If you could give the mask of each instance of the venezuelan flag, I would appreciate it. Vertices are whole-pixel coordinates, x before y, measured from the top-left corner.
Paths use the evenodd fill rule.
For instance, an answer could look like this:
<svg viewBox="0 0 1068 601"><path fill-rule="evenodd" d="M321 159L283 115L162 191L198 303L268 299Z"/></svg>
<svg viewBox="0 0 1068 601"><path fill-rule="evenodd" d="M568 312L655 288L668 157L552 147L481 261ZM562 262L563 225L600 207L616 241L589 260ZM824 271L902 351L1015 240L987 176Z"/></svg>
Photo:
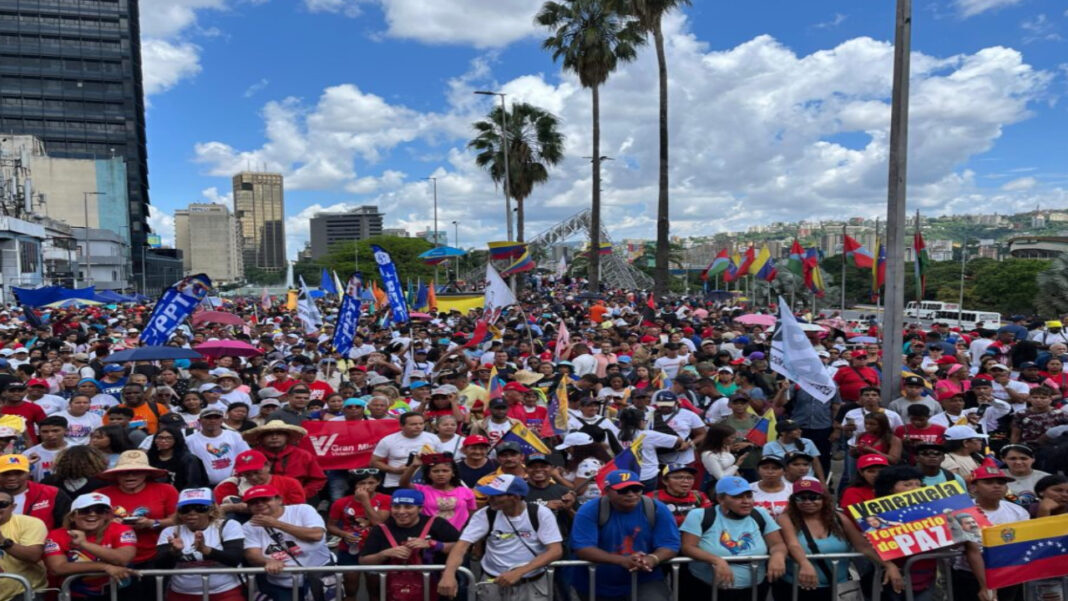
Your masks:
<svg viewBox="0 0 1068 601"><path fill-rule="evenodd" d="M728 283L737 280L742 275L744 275L739 267L742 261L741 255L736 252L729 257L727 267L723 274L723 280Z"/></svg>
<svg viewBox="0 0 1068 601"><path fill-rule="evenodd" d="M738 276L744 276L751 273L750 269L756 259L755 248L751 246L742 254L742 260L738 267Z"/></svg>
<svg viewBox="0 0 1068 601"><path fill-rule="evenodd" d="M499 377L496 367L492 367L489 379L489 396L490 400L501 398L503 398L503 383Z"/></svg>
<svg viewBox="0 0 1068 601"><path fill-rule="evenodd" d="M765 417L758 420L758 422L746 433L745 438L749 441L758 446L764 446L768 441L768 437L770 426L770 420Z"/></svg>
<svg viewBox="0 0 1068 601"><path fill-rule="evenodd" d="M509 277L516 274L531 270L535 268L535 264L528 251L524 250L522 254L517 260L500 272L501 277Z"/></svg>
<svg viewBox="0 0 1068 601"><path fill-rule="evenodd" d="M640 474L641 470L641 452L645 435L641 434L631 442L630 446L617 455L599 470L595 477L596 485L603 491L604 489L604 480L610 472L617 470L627 470Z"/></svg>
<svg viewBox="0 0 1068 601"><path fill-rule="evenodd" d="M515 423L510 431L506 432L499 440L498 444L505 441L516 442L522 449L524 455L528 455L532 453L542 453L547 455L551 453L550 449L524 425L519 423Z"/></svg>
<svg viewBox="0 0 1068 601"><path fill-rule="evenodd" d="M545 438L565 434L568 430L569 414L568 416L569 399L567 390L568 378L562 377L548 398L547 419L542 422L541 436Z"/></svg>
<svg viewBox="0 0 1068 601"><path fill-rule="evenodd" d="M726 249L722 249L704 271L701 275L701 280L707 280L709 276L714 276L726 271L730 262L727 251Z"/></svg>
<svg viewBox="0 0 1068 601"><path fill-rule="evenodd" d="M983 552L988 588L997 589L1028 581L1050 578L1057 578L1068 575L1068 514L997 525L983 529Z"/></svg>
<svg viewBox="0 0 1068 601"><path fill-rule="evenodd" d="M522 256L526 251L526 244L507 241L497 241L495 242L489 242L488 246L491 259L495 260L512 259L516 259Z"/></svg>

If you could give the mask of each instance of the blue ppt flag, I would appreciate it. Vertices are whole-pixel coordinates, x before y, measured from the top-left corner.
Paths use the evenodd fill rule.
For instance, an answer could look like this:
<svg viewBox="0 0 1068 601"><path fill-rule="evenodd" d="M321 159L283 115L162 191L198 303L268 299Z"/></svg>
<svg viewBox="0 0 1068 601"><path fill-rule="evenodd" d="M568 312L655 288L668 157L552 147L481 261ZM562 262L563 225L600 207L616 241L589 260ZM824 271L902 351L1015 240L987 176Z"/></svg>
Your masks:
<svg viewBox="0 0 1068 601"><path fill-rule="evenodd" d="M356 273L349 280L345 294L342 299L342 304L338 314L334 337L332 343L336 352L343 356L347 356L352 347L359 320L361 302L358 297L359 281Z"/></svg>
<svg viewBox="0 0 1068 601"><path fill-rule="evenodd" d="M404 290L397 273L396 267L389 253L377 245L371 245L372 252L388 299L392 310L391 324L403 324L409 321L408 305L404 297Z"/></svg>
<svg viewBox="0 0 1068 601"><path fill-rule="evenodd" d="M161 296L140 337L141 342L147 346L164 345L174 331L206 297L212 286L211 280L204 274L198 274L185 278L168 288Z"/></svg>

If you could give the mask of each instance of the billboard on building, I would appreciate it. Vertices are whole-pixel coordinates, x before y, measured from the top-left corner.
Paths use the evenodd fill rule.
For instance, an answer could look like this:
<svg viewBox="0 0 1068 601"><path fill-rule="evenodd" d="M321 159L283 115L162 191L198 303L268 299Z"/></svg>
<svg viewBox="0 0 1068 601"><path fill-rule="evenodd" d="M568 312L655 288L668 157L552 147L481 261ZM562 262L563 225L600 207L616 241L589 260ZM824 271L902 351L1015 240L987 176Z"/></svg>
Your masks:
<svg viewBox="0 0 1068 601"><path fill-rule="evenodd" d="M159 234L147 234L147 243L150 248L161 248L162 244L161 237Z"/></svg>

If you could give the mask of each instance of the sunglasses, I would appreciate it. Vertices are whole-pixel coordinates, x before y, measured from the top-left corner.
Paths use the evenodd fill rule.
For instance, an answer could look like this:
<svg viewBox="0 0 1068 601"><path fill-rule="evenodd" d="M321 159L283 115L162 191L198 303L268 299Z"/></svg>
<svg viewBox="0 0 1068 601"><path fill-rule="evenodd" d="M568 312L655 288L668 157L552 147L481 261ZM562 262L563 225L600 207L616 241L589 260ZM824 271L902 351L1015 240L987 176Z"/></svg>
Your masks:
<svg viewBox="0 0 1068 601"><path fill-rule="evenodd" d="M12 501L0 501L0 510L9 508L10 507L14 504Z"/></svg>
<svg viewBox="0 0 1068 601"><path fill-rule="evenodd" d="M92 506L94 507L82 508L76 511L77 515L84 516L94 514L103 515L107 515L111 513L111 507L107 506Z"/></svg>
<svg viewBox="0 0 1068 601"><path fill-rule="evenodd" d="M380 474L380 470L376 468L360 468L351 470L351 473L356 476L376 476Z"/></svg>
<svg viewBox="0 0 1068 601"><path fill-rule="evenodd" d="M177 512L182 515L186 515L193 512L202 514L207 513L211 510L211 506L207 505L199 504L195 504L193 505L188 505L178 508Z"/></svg>
<svg viewBox="0 0 1068 601"><path fill-rule="evenodd" d="M919 456L923 456L930 457L940 456L944 454L942 451L932 450L926 450L918 453Z"/></svg>
<svg viewBox="0 0 1068 601"><path fill-rule="evenodd" d="M814 503L824 500L820 495L810 494L801 494L794 497L798 503L810 502Z"/></svg>
<svg viewBox="0 0 1068 601"><path fill-rule="evenodd" d="M634 486L630 486L617 490L618 493L622 495L632 494L636 494L640 495L644 493L644 487L638 485Z"/></svg>

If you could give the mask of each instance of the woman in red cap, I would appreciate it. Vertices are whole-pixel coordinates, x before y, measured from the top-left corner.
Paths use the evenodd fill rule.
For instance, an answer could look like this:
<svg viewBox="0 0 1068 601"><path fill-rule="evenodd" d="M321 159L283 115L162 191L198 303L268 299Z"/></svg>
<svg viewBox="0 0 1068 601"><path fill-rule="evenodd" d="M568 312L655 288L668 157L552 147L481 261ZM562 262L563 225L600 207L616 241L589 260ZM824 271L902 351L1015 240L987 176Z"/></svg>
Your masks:
<svg viewBox="0 0 1068 601"><path fill-rule="evenodd" d="M857 462L857 473L853 480L846 486L841 495L839 506L845 510L851 505L875 498L874 483L880 471L890 464L884 456L876 454L868 454L859 458Z"/></svg>

